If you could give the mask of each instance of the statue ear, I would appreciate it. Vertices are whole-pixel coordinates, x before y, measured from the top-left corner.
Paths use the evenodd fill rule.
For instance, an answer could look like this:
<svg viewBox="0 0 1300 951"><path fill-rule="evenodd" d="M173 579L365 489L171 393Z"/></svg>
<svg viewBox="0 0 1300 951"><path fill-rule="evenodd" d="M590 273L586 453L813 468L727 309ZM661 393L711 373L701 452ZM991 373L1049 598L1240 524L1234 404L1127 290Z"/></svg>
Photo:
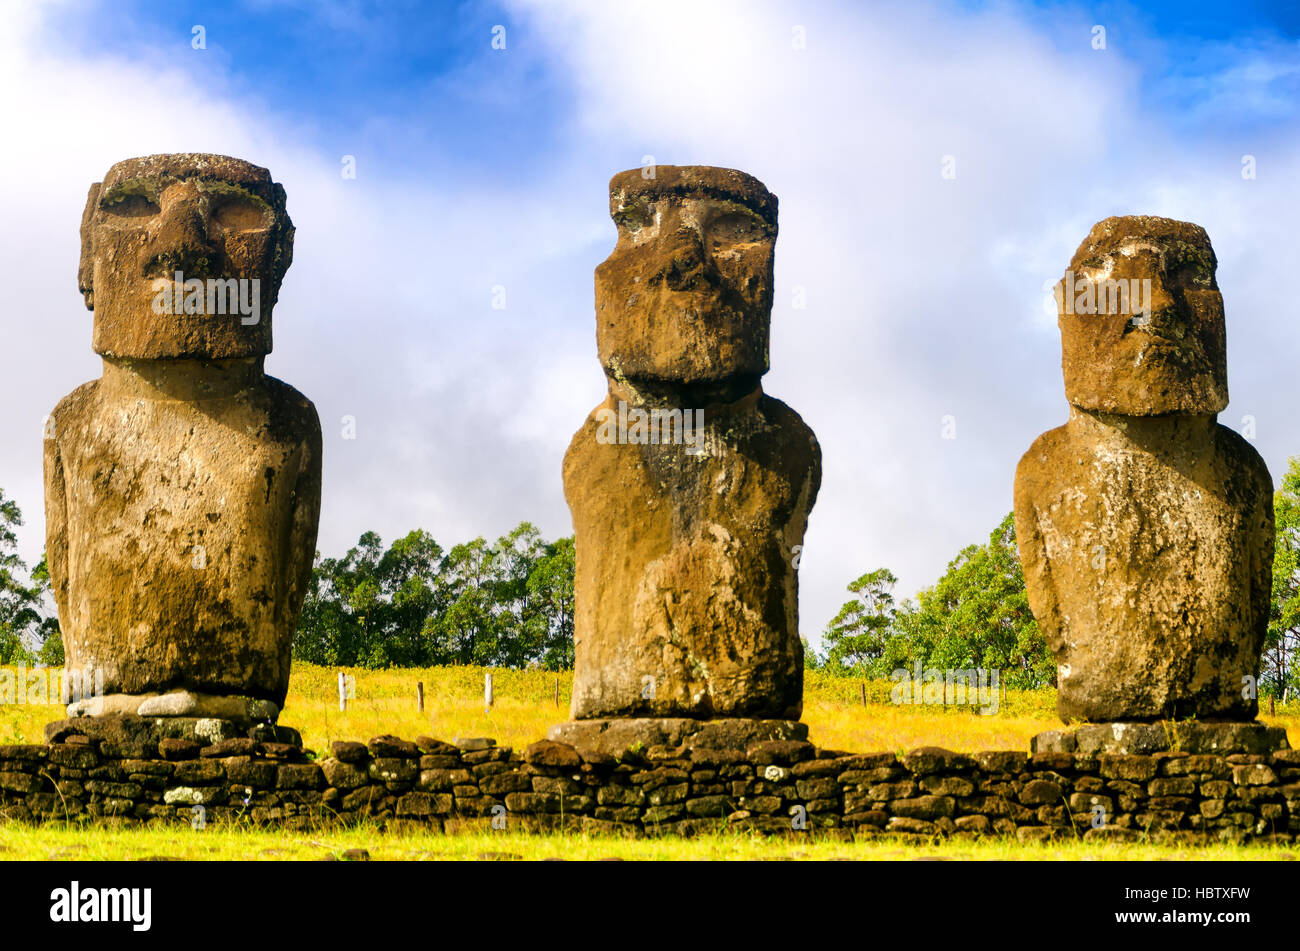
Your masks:
<svg viewBox="0 0 1300 951"><path fill-rule="evenodd" d="M93 215L101 190L101 183L95 183L90 186L80 226L81 248L78 272L78 286L83 295L88 310L94 310L93 265L90 226Z"/></svg>

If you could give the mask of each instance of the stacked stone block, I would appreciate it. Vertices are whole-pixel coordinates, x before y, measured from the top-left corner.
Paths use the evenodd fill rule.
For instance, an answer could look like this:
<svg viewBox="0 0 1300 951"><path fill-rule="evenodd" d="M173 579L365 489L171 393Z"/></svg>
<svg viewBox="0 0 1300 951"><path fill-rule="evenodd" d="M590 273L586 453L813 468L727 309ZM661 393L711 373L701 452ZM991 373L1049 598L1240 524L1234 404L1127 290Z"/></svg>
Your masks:
<svg viewBox="0 0 1300 951"><path fill-rule="evenodd" d="M1300 750L1228 755L1163 752L1151 755L992 751L966 755L932 747L894 753L848 754L797 741L762 741L743 751L656 747L615 756L542 740L519 752L479 740L452 744L421 736L413 742L390 736L333 744L332 755L320 759L292 744L234 738L203 746L184 739L162 739L153 750L128 749L107 740L67 733L49 745L0 746L0 816L18 820L193 824L200 805L205 823L232 822L300 830L368 820L382 827L421 827L452 832L469 828L522 830L567 829L605 833L686 835L729 828L793 834L825 832L844 837L998 835L1029 841L1060 837L1294 842L1300 831Z"/></svg>

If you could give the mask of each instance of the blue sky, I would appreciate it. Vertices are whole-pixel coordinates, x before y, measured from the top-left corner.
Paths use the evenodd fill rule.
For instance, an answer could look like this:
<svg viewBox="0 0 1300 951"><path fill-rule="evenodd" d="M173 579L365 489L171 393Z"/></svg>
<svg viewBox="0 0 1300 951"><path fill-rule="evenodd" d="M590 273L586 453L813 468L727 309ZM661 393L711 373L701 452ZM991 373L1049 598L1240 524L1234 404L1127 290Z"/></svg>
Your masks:
<svg viewBox="0 0 1300 951"><path fill-rule="evenodd" d="M511 0L501 3L56 3L7 7L0 42L0 83L21 93L0 104L9 143L0 212L14 223L0 251L0 278L12 291L5 343L12 370L0 376L0 484L26 511L22 553L35 562L42 543L39 422L63 394L99 373L75 283L76 233L85 188L119 158L159 151L220 151L266 165L284 186L299 235L276 315L276 348L267 368L315 400L327 434L321 549L338 554L369 528L389 539L420 525L445 544L535 521L550 537L571 531L558 476L566 443L604 391L593 342L592 271L614 244L604 196L609 176L652 155L661 163L727 165L758 175L782 201L769 392L791 404L819 435L827 465L801 565L803 630L814 639L844 599L847 582L881 565L895 570L903 597L934 580L961 546L984 538L1010 507L1012 471L1032 439L1065 419L1057 328L1041 301L1092 223L1110 214L1156 213L1203 224L1215 243L1228 318L1231 403L1220 422L1241 429L1249 416L1275 480L1300 447L1293 378L1298 353L1296 295L1288 289L1300 210L1300 6L1276 4L783 3L770 0ZM339 439L342 416L358 418L358 440ZM956 156L957 179L939 178L942 156ZM357 179L339 176L342 155L357 157ZM940 438L942 417L957 418L957 439ZM191 49L193 25L205 27L207 49ZM1242 179L1242 156L1254 156L1258 177ZM495 286L506 288L507 309L489 307ZM495 25L506 27L506 50L491 48ZM1106 28L1106 49L1093 48L1094 26Z"/></svg>

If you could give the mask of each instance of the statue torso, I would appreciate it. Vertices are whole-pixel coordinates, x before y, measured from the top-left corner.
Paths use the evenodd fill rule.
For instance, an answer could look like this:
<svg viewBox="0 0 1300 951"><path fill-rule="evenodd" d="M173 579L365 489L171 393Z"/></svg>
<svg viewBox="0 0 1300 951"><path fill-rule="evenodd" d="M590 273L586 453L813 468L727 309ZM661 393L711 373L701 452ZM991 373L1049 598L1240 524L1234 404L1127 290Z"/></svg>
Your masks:
<svg viewBox="0 0 1300 951"><path fill-rule="evenodd" d="M220 694L225 686L255 684L267 698L282 700L292 630L286 630L288 606L301 600L297 567L302 553L292 551L300 504L318 505L318 501L297 499L304 477L318 485L320 435L314 407L295 390L271 378L264 379L237 393L201 401L149 398L111 388L101 381L85 385L65 399L55 412L55 440L68 526L66 570L72 600L60 605L71 664L94 667L124 657L117 670L107 669L108 690L130 693L181 685ZM314 511L309 544L314 548Z"/></svg>

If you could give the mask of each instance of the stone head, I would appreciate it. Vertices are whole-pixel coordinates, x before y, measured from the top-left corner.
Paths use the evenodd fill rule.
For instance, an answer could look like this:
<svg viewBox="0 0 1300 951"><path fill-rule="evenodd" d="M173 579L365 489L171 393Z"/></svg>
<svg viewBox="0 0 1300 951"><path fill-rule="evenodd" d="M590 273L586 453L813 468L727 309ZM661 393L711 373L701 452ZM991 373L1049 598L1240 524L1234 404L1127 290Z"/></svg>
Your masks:
<svg viewBox="0 0 1300 951"><path fill-rule="evenodd" d="M93 348L103 356L139 359L231 359L261 356L271 351L271 311L292 256L294 229L286 211L284 187L272 181L268 170L235 158L211 154L180 153L128 159L111 166L102 182L91 185L82 219L79 287L94 315ZM178 271L189 284L173 289Z"/></svg>
<svg viewBox="0 0 1300 951"><path fill-rule="evenodd" d="M759 180L736 170L703 166L659 166L651 170L636 169L616 174L610 182L610 211L618 229L617 245L596 270L597 340L600 360L608 377L633 383L710 384L759 379L767 371L770 313L772 304L774 246L777 233L777 200Z"/></svg>
<svg viewBox="0 0 1300 951"><path fill-rule="evenodd" d="M1057 292L1066 394L1070 403L1082 409L1127 415L1216 414L1227 406L1226 337L1222 297L1215 281L1216 259L1206 232L1195 224L1151 216L1110 217L1096 224L1075 253Z"/></svg>

